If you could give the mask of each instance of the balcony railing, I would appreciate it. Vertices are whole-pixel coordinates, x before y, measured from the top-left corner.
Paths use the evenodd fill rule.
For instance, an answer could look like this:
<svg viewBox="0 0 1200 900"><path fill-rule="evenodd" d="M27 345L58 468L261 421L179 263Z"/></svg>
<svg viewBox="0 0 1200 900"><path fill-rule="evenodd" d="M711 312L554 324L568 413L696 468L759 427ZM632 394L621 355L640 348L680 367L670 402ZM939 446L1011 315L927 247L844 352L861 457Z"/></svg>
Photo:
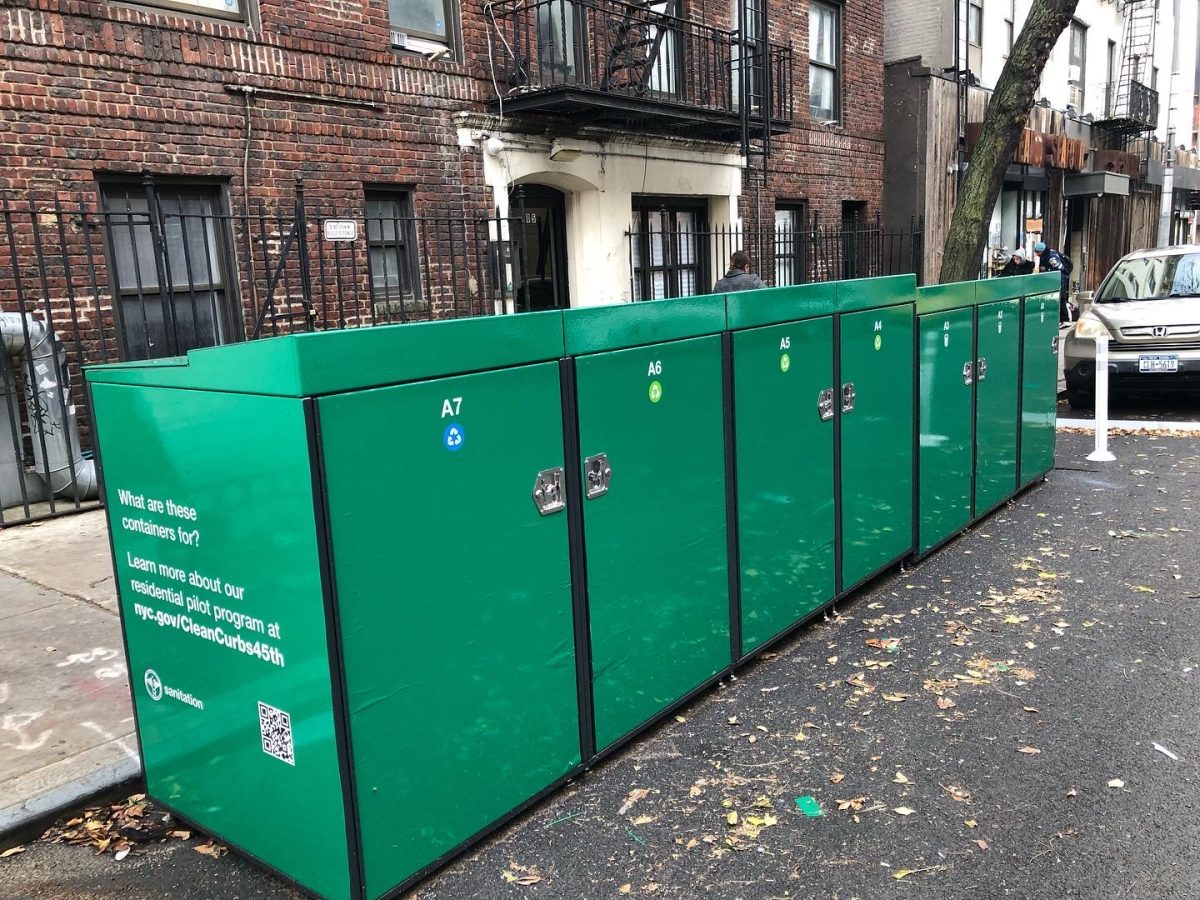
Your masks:
<svg viewBox="0 0 1200 900"><path fill-rule="evenodd" d="M1105 114L1098 123L1116 131L1133 134L1153 130L1157 127L1159 115L1159 96L1157 91L1135 80L1108 83L1106 87L1106 107Z"/></svg>
<svg viewBox="0 0 1200 900"><path fill-rule="evenodd" d="M793 117L792 49L679 17L679 0L647 0L643 4L615 0L504 0L489 6L492 46L499 103L507 110L570 114L574 120L636 122L654 130L704 129L711 136L729 137L740 123L743 103L751 120L762 122L765 113L775 131L786 130Z"/></svg>

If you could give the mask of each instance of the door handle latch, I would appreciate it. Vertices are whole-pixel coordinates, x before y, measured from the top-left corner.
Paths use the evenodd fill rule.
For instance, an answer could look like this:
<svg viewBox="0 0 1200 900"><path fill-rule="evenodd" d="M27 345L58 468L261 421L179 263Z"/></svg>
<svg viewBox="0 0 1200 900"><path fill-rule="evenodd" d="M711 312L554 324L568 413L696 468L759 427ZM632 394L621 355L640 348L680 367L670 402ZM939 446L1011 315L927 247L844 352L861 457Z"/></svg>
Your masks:
<svg viewBox="0 0 1200 900"><path fill-rule="evenodd" d="M850 382L842 385L842 412L850 412L855 408L856 394L854 383Z"/></svg>
<svg viewBox="0 0 1200 900"><path fill-rule="evenodd" d="M564 470L561 466L540 471L537 475L532 495L535 505L542 516L550 515L561 511L566 508L564 485Z"/></svg>
<svg viewBox="0 0 1200 900"><path fill-rule="evenodd" d="M602 453L586 457L584 463L585 491L587 499L593 499L606 493L610 483L612 472L607 455Z"/></svg>
<svg viewBox="0 0 1200 900"><path fill-rule="evenodd" d="M963 364L962 374L965 385L969 385L973 382L974 367L972 361L968 361Z"/></svg>
<svg viewBox="0 0 1200 900"><path fill-rule="evenodd" d="M834 392L833 388L821 390L818 399L818 410L821 421L828 421L834 417Z"/></svg>
<svg viewBox="0 0 1200 900"><path fill-rule="evenodd" d="M986 378L987 372L987 359L982 357L977 360L976 367L976 381L981 382Z"/></svg>

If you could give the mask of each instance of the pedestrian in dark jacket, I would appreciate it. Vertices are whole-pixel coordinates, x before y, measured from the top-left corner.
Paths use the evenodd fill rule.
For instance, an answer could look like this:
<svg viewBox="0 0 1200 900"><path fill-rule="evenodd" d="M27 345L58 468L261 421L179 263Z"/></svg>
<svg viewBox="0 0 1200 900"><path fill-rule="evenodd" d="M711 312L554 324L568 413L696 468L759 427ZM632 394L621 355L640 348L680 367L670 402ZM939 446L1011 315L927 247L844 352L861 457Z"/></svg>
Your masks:
<svg viewBox="0 0 1200 900"><path fill-rule="evenodd" d="M1038 257L1037 271L1057 271L1060 275L1060 323L1071 322L1073 318L1071 308L1068 302L1070 276L1073 266L1070 260L1058 251L1053 249L1049 249L1044 242L1039 241L1035 245L1034 250Z"/></svg>
<svg viewBox="0 0 1200 900"><path fill-rule="evenodd" d="M999 274L1000 277L1006 277L1010 276L1032 274L1034 270L1033 262L1029 260L1025 260L1023 251L1017 249L1011 256L1002 269Z"/></svg>
<svg viewBox="0 0 1200 900"><path fill-rule="evenodd" d="M756 289L766 288L767 286L760 277L750 272L751 262L748 252L738 250L732 254L729 269L724 276L715 283L712 293L717 294Z"/></svg>

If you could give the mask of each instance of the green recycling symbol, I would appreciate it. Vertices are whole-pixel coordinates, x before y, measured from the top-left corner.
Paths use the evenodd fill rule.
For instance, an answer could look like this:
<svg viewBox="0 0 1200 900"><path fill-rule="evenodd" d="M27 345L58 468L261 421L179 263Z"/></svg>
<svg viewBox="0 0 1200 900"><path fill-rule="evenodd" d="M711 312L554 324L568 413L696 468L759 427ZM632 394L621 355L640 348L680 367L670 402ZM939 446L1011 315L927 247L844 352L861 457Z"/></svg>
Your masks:
<svg viewBox="0 0 1200 900"><path fill-rule="evenodd" d="M787 353L783 353L780 358L780 366L781 372L786 373L790 370L790 355Z"/></svg>
<svg viewBox="0 0 1200 900"><path fill-rule="evenodd" d="M660 382L656 380L650 383L648 391L649 398L652 403L658 403L661 399L663 390Z"/></svg>
<svg viewBox="0 0 1200 900"><path fill-rule="evenodd" d="M882 336L877 333L874 337L874 348L877 352L881 349L882 343Z"/></svg>

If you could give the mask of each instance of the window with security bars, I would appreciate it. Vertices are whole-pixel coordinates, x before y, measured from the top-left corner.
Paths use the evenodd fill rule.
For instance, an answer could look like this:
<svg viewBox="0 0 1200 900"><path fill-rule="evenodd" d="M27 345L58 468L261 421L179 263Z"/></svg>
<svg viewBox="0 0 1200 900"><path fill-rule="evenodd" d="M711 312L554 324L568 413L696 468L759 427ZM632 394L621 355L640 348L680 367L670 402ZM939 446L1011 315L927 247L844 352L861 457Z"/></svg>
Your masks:
<svg viewBox="0 0 1200 900"><path fill-rule="evenodd" d="M636 203L632 213L630 240L634 300L645 300L692 296L707 293L709 288L707 212L704 203L682 203L677 200L660 201L649 200Z"/></svg>
<svg viewBox="0 0 1200 900"><path fill-rule="evenodd" d="M366 226L368 246L368 261L372 298L375 303L400 304L407 309L420 305L422 300L418 275L416 228L411 192L406 191L367 191L366 196Z"/></svg>
<svg viewBox="0 0 1200 900"><path fill-rule="evenodd" d="M106 233L121 357L130 361L181 355L193 349L217 345L241 338L230 236L221 188L214 185L160 184L155 188L156 208L152 210L146 189L138 183L112 183L100 185L103 228ZM161 231L161 241L154 241L154 228Z"/></svg>

